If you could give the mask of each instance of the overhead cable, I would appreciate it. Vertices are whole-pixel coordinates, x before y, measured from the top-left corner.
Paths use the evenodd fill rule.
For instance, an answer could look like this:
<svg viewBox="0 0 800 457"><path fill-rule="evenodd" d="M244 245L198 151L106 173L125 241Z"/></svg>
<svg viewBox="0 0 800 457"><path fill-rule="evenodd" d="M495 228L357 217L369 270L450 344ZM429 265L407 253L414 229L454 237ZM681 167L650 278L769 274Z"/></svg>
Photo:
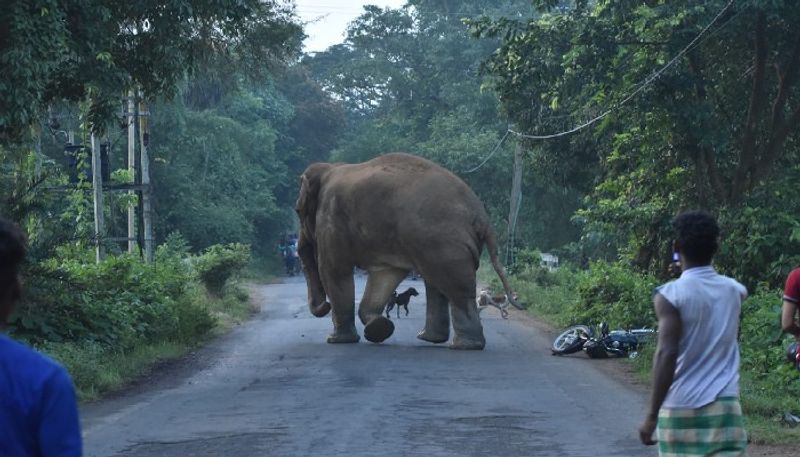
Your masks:
<svg viewBox="0 0 800 457"><path fill-rule="evenodd" d="M481 168L498 150L510 133L514 133L509 128L491 152L480 164L473 168L465 171L462 173L466 174L474 172Z"/></svg>
<svg viewBox="0 0 800 457"><path fill-rule="evenodd" d="M510 129L507 131L519 137L527 139L540 140L551 139L568 135L576 132L593 124L602 119L615 110L625 104L642 91L659 77L669 68L697 44L700 39L734 3L734 0L730 0L728 4L720 10L714 18L705 28L666 64L649 76L631 93L620 102L594 118L584 123L569 130L552 134L538 135L524 134Z"/></svg>

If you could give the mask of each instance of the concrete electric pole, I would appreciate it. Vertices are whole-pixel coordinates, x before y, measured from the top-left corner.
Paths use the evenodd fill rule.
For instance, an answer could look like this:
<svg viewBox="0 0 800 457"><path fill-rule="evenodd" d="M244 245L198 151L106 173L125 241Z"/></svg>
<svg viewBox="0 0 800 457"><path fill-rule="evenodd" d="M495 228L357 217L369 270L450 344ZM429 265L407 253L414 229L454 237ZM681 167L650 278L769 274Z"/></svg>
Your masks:
<svg viewBox="0 0 800 457"><path fill-rule="evenodd" d="M95 133L91 133L91 148L92 178L94 209L95 233L94 239L96 254L96 262L99 263L105 258L105 248L104 246L105 230L103 204L103 190L102 165L100 149L100 145Z"/></svg>

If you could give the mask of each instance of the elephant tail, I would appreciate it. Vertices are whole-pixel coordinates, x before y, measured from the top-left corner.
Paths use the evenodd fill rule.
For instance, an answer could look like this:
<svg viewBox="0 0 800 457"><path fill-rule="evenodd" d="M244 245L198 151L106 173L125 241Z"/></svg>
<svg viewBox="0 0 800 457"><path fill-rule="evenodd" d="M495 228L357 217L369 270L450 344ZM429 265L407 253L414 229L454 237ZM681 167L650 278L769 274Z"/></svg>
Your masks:
<svg viewBox="0 0 800 457"><path fill-rule="evenodd" d="M497 241L495 232L491 224L487 223L483 232L483 237L486 243L489 254L493 267L501 281L509 303L516 308L521 310L525 308L516 301L516 296L513 292L507 279L505 270L498 257L497 246Z"/></svg>

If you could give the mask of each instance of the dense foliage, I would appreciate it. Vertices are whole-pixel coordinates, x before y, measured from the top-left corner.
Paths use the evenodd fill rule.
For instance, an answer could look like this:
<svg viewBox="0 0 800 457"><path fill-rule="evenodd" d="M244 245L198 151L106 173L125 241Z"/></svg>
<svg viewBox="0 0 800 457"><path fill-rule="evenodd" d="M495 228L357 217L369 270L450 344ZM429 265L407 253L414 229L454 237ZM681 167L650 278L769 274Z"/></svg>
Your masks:
<svg viewBox="0 0 800 457"><path fill-rule="evenodd" d="M499 0L410 0L404 9L369 7L349 25L344 42L312 55L300 56L301 27L283 2L180 0L126 3L97 1L10 2L0 16L0 162L0 213L21 223L30 237L31 259L25 268L29 293L13 324L14 333L59 355L87 378L98 375L84 355L130 350L145 341L194 340L214 323L210 304L231 300L226 284L250 257L271 258L280 235L293 227L297 177L309 163L322 160L357 162L396 150L428 157L459 175L480 195L516 264L509 266L523 299L560 325L606 320L613 326L654 325L652 287L668 278L671 218L683 208L706 208L717 214L724 234L716 266L745 283L752 293L743 310L741 340L747 407L767 417L783 406L758 400L758 392L782 389L799 398L797 374L784 365L777 309L783 277L800 262L800 202L791 192L798 177L800 100L800 10L790 1ZM125 169L126 128L116 114L122 93L139 86L148 102L156 242L162 246L154 266L122 253L123 246L107 240L111 258L94 265L90 184L85 177L66 191L52 192L67 183L63 162L64 131L73 130L84 145L92 131L109 139L115 183L133 181ZM510 188L515 151L523 157L522 203L515 239L507 239ZM126 211L137 199L118 193L107 197L108 236L126 232ZM537 249L557 252L566 266L554 272L540 267ZM508 131L537 135L565 133L548 139L526 139Z"/></svg>
<svg viewBox="0 0 800 457"><path fill-rule="evenodd" d="M249 313L248 296L242 294L229 281L247 260L247 252L241 246L216 247L199 256L190 255L186 243L178 237L173 237L157 251L157 262L149 265L137 256L125 255L114 256L97 265L88 253L84 258L57 256L38 263L26 276L26 294L13 317L9 329L12 336L45 350L67 366L82 396L89 398L125 380L117 379L121 362L138 351L154 346L189 347L206 338L222 316L228 319L242 319Z"/></svg>
<svg viewBox="0 0 800 457"><path fill-rule="evenodd" d="M491 160L480 166L504 137L509 122L492 92L484 89L480 66L499 46L499 40L471 40L461 18L494 17L532 17L534 13L529 0L507 0L491 2L469 0L460 2L413 0L403 9L365 8L365 12L350 25L344 42L305 59L314 76L327 91L343 101L348 113L348 124L333 154L333 159L349 162L363 161L389 151L404 151L430 158L462 177L484 201L499 233L506 233L514 140L507 137ZM524 203L518 221L519 244L547 249L559 246L573 239L578 232L568 219L580 203L580 196L561 182L533 172L528 161L523 182Z"/></svg>
<svg viewBox="0 0 800 457"><path fill-rule="evenodd" d="M521 300L527 303L534 314L561 328L578 323L593 325L606 322L613 328L654 327L655 321L651 297L654 286L660 282L654 276L632 272L626 263L593 262L588 269L561 268L553 272L539 266L534 255L524 254L517 258L532 258L518 269L512 280L513 288L519 292ZM744 410L748 416L748 427L755 442L772 441L791 442L794 435L771 437L769 428L780 422L784 412L800 410L800 377L793 365L786 363L785 349L792 338L782 335L780 327L780 289L757 288L743 304L740 327L741 387ZM643 375L649 379L652 348L645 347L637 364L643 367Z"/></svg>
<svg viewBox="0 0 800 457"><path fill-rule="evenodd" d="M174 94L178 83L188 71L207 66L223 67L233 65L252 71L273 66L299 49L301 29L283 3L275 1L250 0L236 1L186 0L123 2L101 0L33 1L13 0L5 3L0 14L0 63L4 69L0 78L0 142L14 141L25 137L26 128L38 124L40 114L51 102L62 99L87 103L87 116L93 129L100 130L113 118L121 94L138 84L148 97Z"/></svg>
<svg viewBox="0 0 800 457"><path fill-rule="evenodd" d="M296 175L311 161L327 157L340 127L339 105L308 77L304 68L290 65L298 56L303 33L289 3L259 0L231 1L184 0L128 3L100 1L12 2L0 10L0 61L5 69L0 75L0 215L18 222L28 236L29 254L22 273L27 291L11 321L10 334L44 349L67 364L80 389L102 389L121 381L109 375L140 355L147 361L164 348L174 355L205 337L215 327L248 313L247 294L230 282L251 261L250 252L266 258L283 231L292 230ZM138 196L120 192L106 192L104 209L107 231L95 240L90 158L86 148L77 152L74 165L65 167L65 146L69 136L79 145L89 145L91 135L107 144L113 185L139 183L127 169L127 125L122 97L135 88L147 104L142 123L146 121L157 250L155 262L146 264L137 252L126 254L127 209L137 205ZM103 243L109 255L103 262L95 263L94 242Z"/></svg>
<svg viewBox="0 0 800 457"><path fill-rule="evenodd" d="M34 343L91 341L112 346L124 351L145 340L159 340L173 338L178 340L191 339L208 331L213 324L207 311L203 310L192 287L196 284L195 275L179 255L164 255L160 252L158 264L150 266L137 257L128 255L115 256L97 265L89 255L84 258L52 258L40 263L27 287L26 298L18 308L11 323L12 334Z"/></svg>
<svg viewBox="0 0 800 457"><path fill-rule="evenodd" d="M618 256L640 269L661 275L669 258L669 220L679 209L693 207L710 208L721 215L725 238L719 264L752 286L764 279L777 286L799 251L793 232L798 220L783 186L795 179L800 90L797 83L800 52L797 7L791 2L718 2L536 2L544 14L535 20L485 19L471 21L472 32L483 37L503 37L502 45L487 63L486 69L506 111L521 131L541 134L567 130L611 110L604 118L577 133L552 141L532 141L530 145L535 166L565 177L567 185L587 195L576 219L583 227L582 251L592 257Z"/></svg>
<svg viewBox="0 0 800 457"><path fill-rule="evenodd" d="M222 296L223 290L226 284L231 277L241 272L247 265L250 259L250 253L249 246L235 243L226 246L220 245L214 245L210 247L200 256L194 262L194 267L199 278L209 292L216 296Z"/></svg>

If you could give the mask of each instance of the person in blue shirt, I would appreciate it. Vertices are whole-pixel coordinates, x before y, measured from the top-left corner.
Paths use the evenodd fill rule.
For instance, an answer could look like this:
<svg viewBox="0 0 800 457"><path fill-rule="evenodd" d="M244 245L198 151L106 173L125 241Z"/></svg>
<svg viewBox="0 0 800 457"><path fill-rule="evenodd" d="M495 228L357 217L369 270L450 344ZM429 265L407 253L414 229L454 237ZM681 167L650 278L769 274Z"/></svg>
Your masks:
<svg viewBox="0 0 800 457"><path fill-rule="evenodd" d="M83 455L76 396L70 377L62 366L50 359L0 333L0 457L22 457L29 456L54 457L70 457ZM21 297L22 289L18 274L19 266L25 255L25 240L23 234L14 224L0 217L0 325L4 326L16 303Z"/></svg>

